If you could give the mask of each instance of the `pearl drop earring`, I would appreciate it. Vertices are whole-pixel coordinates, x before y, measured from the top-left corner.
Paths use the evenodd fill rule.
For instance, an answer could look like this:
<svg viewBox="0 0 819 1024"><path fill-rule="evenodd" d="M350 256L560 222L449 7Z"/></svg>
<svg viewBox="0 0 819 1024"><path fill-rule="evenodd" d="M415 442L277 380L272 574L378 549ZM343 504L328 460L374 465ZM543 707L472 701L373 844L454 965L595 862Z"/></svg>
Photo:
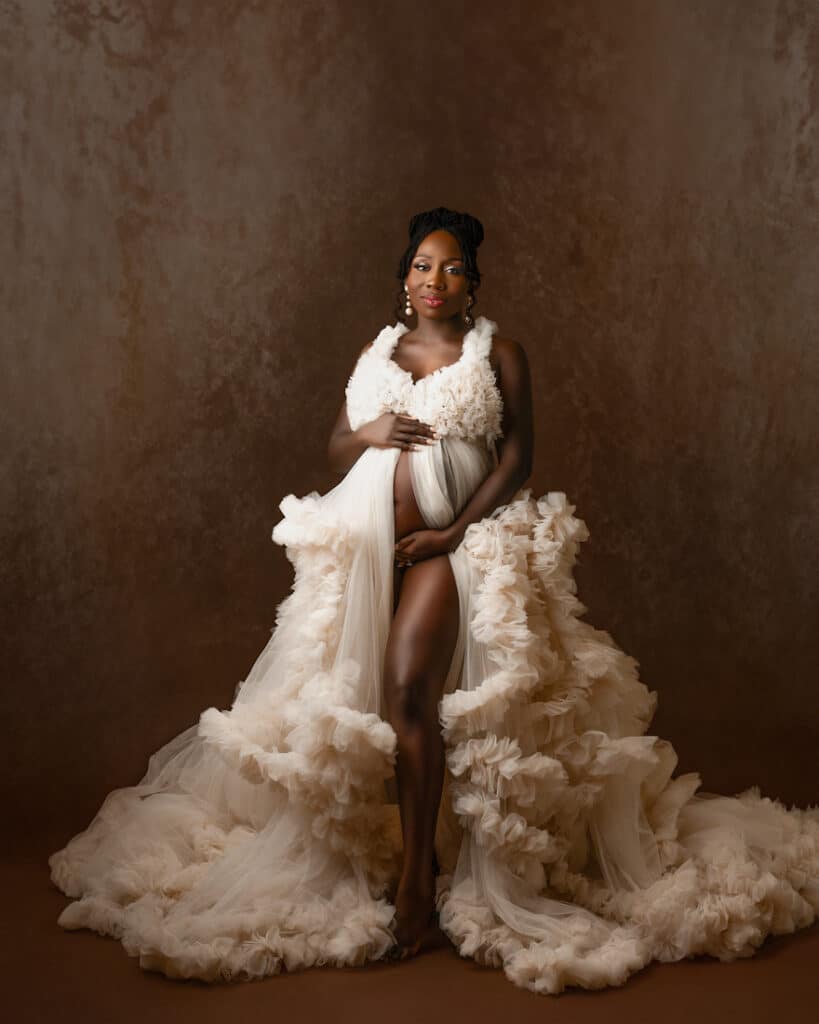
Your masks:
<svg viewBox="0 0 819 1024"><path fill-rule="evenodd" d="M409 294L409 288L405 285L406 298L405 315L409 317L413 312L413 308L411 304Z"/></svg>

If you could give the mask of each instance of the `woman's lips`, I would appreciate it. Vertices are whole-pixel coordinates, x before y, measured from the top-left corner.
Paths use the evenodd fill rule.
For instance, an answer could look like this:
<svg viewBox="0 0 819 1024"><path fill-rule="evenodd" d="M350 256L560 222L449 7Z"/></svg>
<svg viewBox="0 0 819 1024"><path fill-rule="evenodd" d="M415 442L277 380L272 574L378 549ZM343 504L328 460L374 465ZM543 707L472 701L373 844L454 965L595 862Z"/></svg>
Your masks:
<svg viewBox="0 0 819 1024"><path fill-rule="evenodd" d="M428 305L432 307L436 307L442 305L444 300L442 298L438 298L423 296L423 301Z"/></svg>

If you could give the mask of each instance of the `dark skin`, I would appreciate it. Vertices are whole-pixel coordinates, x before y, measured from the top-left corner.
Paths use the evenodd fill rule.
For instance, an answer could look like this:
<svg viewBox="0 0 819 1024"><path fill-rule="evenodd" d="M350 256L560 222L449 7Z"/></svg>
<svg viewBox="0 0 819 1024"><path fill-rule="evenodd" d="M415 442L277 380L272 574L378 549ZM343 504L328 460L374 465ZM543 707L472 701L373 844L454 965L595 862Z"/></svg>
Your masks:
<svg viewBox="0 0 819 1024"><path fill-rule="evenodd" d="M343 403L329 440L328 459L332 470L344 475L368 446L401 448L394 479L395 568L393 583L394 611L384 659L384 699L386 716L397 735L396 775L403 840L403 866L394 899L397 914L392 927L398 943L393 955L399 958L418 952L428 931L435 897L434 840L444 774L444 747L437 710L457 639L459 620L457 587L448 556L459 545L468 526L483 519L514 496L531 474L533 447L531 381L527 357L519 342L494 336L489 359L503 400L503 438L497 439L498 464L477 489L455 520L446 529L428 529L415 500L409 470L410 452L424 444L437 443L432 426L403 414L388 412L352 431ZM458 242L447 230L432 231L418 246L405 282L418 325L401 336L392 358L416 380L458 360L462 351L469 286ZM426 305L422 296L434 294L445 300L438 307Z"/></svg>

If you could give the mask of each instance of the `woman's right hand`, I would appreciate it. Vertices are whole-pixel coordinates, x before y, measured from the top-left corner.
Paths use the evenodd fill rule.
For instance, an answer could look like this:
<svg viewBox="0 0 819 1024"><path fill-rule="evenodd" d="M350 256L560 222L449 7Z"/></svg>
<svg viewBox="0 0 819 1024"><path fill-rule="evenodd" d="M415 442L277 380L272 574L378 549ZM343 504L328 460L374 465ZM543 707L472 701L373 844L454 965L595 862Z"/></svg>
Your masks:
<svg viewBox="0 0 819 1024"><path fill-rule="evenodd" d="M380 448L398 447L404 450L417 450L424 444L431 444L438 440L438 436L430 425L401 413L386 412L374 420L361 426L358 432L360 436L368 445Z"/></svg>

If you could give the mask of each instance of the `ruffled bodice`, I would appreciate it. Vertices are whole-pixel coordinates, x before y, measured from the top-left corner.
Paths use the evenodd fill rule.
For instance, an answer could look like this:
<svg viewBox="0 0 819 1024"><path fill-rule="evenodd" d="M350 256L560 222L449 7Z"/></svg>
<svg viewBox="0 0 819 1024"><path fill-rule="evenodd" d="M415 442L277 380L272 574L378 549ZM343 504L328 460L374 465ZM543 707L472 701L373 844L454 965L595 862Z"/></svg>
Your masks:
<svg viewBox="0 0 819 1024"><path fill-rule="evenodd" d="M441 437L455 437L470 441L483 439L488 447L501 435L503 403L489 359L492 339L498 324L483 316L478 316L473 327L464 336L461 355L456 362L442 367L416 381L409 372L400 367L392 357L400 337L410 329L401 323L383 327L370 347L360 356L345 388L348 419L353 430L389 411L410 415L432 426Z"/></svg>

